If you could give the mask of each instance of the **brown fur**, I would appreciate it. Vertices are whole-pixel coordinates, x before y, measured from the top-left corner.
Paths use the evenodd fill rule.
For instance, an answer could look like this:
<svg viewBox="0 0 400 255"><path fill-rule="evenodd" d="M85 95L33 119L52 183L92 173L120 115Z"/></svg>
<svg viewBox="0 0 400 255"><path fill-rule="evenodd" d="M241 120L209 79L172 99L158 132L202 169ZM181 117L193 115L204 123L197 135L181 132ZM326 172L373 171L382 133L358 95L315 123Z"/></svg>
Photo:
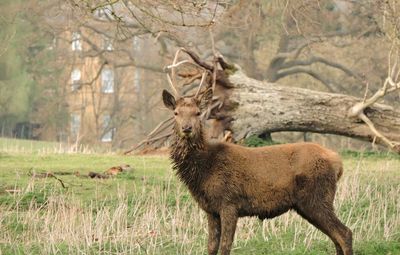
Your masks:
<svg viewBox="0 0 400 255"><path fill-rule="evenodd" d="M223 255L229 254L234 236L237 221L239 217L254 216L264 219L276 217L292 209L331 238L335 245L337 254L352 255L352 233L345 225L341 223L334 213L333 202L336 190L336 184L343 171L342 163L340 157L334 152L312 143L304 143L281 145L257 148L249 148L229 143L209 143L205 140L200 119L196 113L201 109L202 101L208 99L182 98L176 101L163 94L165 105L175 111L175 138L171 148L171 160L179 178L188 188L192 195L199 205L207 214L209 231L208 254L217 254L219 248ZM184 134L181 127L192 125L192 132Z"/></svg>

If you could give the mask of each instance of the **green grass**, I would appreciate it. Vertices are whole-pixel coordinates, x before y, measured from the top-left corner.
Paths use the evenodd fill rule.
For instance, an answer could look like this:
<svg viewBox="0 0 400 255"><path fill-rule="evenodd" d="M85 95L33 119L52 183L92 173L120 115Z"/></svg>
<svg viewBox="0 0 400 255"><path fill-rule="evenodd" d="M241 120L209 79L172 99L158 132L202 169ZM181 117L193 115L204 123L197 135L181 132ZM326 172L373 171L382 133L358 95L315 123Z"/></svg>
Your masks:
<svg viewBox="0 0 400 255"><path fill-rule="evenodd" d="M39 179L31 178L30 175L34 173L52 172L56 174L60 172L64 174L71 173L71 175L57 175L64 183L68 188L65 192L71 193L80 196L83 200L98 199L102 199L116 192L119 187L124 186L141 185L144 183L162 183L166 176L169 163L166 158L154 156L152 157L131 157L109 154L103 155L97 154L48 154L44 155L28 154L0 154L0 194L4 194L6 189L18 189L25 190L28 185L33 183L38 191L51 187L52 190L57 189L62 189L61 184L54 178ZM76 177L74 173L79 172L80 175L86 175L90 172L102 173L109 168L113 166L118 166L124 164L129 164L134 169L109 180L95 180ZM5 198L0 197L0 203Z"/></svg>
<svg viewBox="0 0 400 255"><path fill-rule="evenodd" d="M385 160L390 159L396 159L400 160L400 155L393 152L387 151L356 151L348 150L344 150L339 153L344 157L353 158L360 158L377 159L381 159Z"/></svg>
<svg viewBox="0 0 400 255"><path fill-rule="evenodd" d="M45 151L52 150L59 148L60 144L55 142L40 141L30 140L21 139L5 138L0 137L0 151L4 152L7 151L22 153L26 152L29 153L36 153L41 151Z"/></svg>
<svg viewBox="0 0 400 255"><path fill-rule="evenodd" d="M77 153L77 152L86 154L91 153L95 153L97 152L101 153L110 152L110 147L102 145L92 146L85 145L72 143L62 142L41 141L33 140L17 139L0 137L0 153L3 152L23 154L38 154L61 153Z"/></svg>
<svg viewBox="0 0 400 255"><path fill-rule="evenodd" d="M36 152L0 152L0 254L206 254L207 225L204 213L198 208L184 186L180 184L171 168L167 157L152 156L138 157L109 154L81 154L45 153L38 145ZM360 255L379 254L400 254L400 159L395 155L346 153L344 155L345 171L339 186L335 203L339 217L354 231L354 253ZM232 255L247 254L334 254L334 248L329 239L294 213L288 213L277 218L262 222L255 218L243 218L239 222ZM81 178L69 173L79 172L82 176L91 171L102 172L115 165L130 164L134 169L106 180ZM65 190L55 178L32 178L30 174L40 172L63 173L56 175L67 185Z"/></svg>

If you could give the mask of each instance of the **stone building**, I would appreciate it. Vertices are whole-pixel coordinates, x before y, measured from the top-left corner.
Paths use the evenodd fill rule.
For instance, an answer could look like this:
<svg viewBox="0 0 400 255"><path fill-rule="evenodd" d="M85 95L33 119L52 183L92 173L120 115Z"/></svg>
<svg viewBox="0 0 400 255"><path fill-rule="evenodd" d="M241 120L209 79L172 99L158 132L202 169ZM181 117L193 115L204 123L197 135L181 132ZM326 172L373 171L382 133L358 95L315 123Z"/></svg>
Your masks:
<svg viewBox="0 0 400 255"><path fill-rule="evenodd" d="M106 31L96 29L96 24L86 24L62 33L60 38L57 42L57 48L61 50L59 60L65 67L62 75L65 88L65 104L68 114L69 123L67 128L57 135L59 140L67 141L71 143L78 143L102 145L117 147L127 147L140 140L159 119L159 113L156 108L159 101L160 88L163 80L163 74L141 68L137 68L135 62L152 60L157 61L158 53L155 44L145 37L134 37L124 40L117 40Z"/></svg>

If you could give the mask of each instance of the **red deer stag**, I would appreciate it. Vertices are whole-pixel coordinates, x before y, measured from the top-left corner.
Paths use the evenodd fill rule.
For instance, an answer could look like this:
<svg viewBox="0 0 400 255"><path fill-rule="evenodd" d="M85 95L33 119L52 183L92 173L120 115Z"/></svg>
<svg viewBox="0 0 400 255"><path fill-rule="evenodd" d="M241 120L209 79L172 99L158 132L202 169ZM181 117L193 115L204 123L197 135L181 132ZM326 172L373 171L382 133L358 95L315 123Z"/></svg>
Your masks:
<svg viewBox="0 0 400 255"><path fill-rule="evenodd" d="M343 171L341 159L336 153L313 143L303 143L279 145L257 148L249 148L225 142L210 143L206 140L201 120L202 113L208 106L212 98L211 88L199 95L200 87L194 97L179 97L173 86L175 97L165 90L162 93L164 105L175 113L174 140L171 146L171 158L173 162L173 167L181 181L187 186L193 197L202 209L207 213L208 225L208 254L217 254L219 248L222 255L226 255L230 253L238 218L248 216L257 216L261 219L272 218L280 215L292 209L328 236L334 242L337 254L346 255L352 255L352 232L335 216L333 204L337 182Z"/></svg>

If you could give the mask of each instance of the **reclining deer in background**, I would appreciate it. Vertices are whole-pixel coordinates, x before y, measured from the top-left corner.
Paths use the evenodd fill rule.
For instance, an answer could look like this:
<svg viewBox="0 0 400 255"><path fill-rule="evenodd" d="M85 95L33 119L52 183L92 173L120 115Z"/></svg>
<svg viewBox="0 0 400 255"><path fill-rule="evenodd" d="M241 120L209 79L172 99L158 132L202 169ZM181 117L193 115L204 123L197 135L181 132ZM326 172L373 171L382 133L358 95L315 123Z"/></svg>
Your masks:
<svg viewBox="0 0 400 255"><path fill-rule="evenodd" d="M191 194L201 208L207 213L208 225L208 254L217 254L219 247L222 255L230 254L238 217L257 216L261 219L272 218L282 214L292 209L328 236L334 242L337 254L352 255L352 232L337 217L334 212L333 202L336 190L336 184L343 172L342 161L336 153L313 143L303 143L279 145L257 148L249 148L229 143L207 143L201 121L201 114L207 107L212 97L212 90L208 89L198 97L200 88L194 97L179 97L175 88L175 97L165 90L162 93L164 105L175 113L174 140L171 146L171 158L173 162L173 167L181 181L187 186Z"/></svg>

